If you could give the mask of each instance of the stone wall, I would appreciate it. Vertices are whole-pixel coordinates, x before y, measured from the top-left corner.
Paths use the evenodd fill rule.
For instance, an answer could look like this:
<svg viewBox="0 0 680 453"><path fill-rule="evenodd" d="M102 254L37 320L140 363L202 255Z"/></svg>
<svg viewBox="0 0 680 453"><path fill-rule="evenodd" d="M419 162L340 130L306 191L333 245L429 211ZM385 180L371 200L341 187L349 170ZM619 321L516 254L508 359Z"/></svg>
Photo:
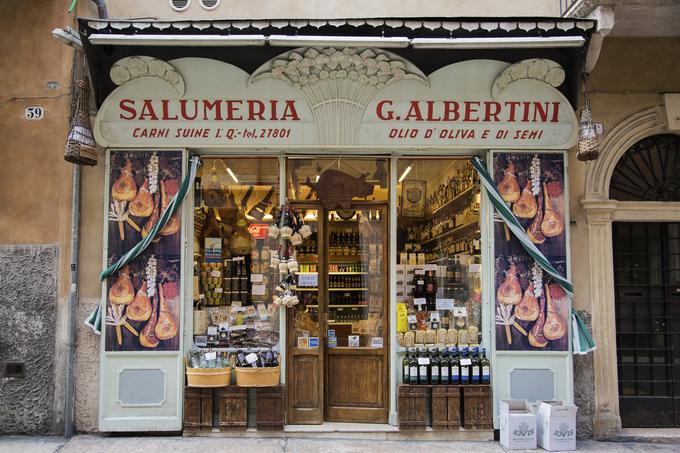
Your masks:
<svg viewBox="0 0 680 453"><path fill-rule="evenodd" d="M57 272L58 246L23 245L2 245L0 249L0 365L2 369L0 378L0 434L13 433L48 434L52 431L54 394L56 309L57 297ZM9 360L25 362L25 378L6 377L4 364Z"/></svg>
<svg viewBox="0 0 680 453"><path fill-rule="evenodd" d="M593 353L585 355L574 355L573 368L574 366L574 402L578 408L577 417L577 435L578 439L588 439L593 437L594 397ZM585 311L578 311L588 327L592 331L592 318L590 313Z"/></svg>
<svg viewBox="0 0 680 453"><path fill-rule="evenodd" d="M84 324L85 320L100 301L100 298L81 298L79 302L77 318L76 361L75 418L75 431L80 432L94 432L98 430L99 367L100 361L99 354L101 337L95 334L89 327Z"/></svg>

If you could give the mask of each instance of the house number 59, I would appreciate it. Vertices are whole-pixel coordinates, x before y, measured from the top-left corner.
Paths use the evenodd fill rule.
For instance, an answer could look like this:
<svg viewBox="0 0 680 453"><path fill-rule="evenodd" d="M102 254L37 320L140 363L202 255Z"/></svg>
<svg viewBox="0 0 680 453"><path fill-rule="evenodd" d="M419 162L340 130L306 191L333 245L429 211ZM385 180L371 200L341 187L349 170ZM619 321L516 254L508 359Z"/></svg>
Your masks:
<svg viewBox="0 0 680 453"><path fill-rule="evenodd" d="M45 111L44 107L40 106L29 106L25 108L24 115L26 120L42 120L44 117Z"/></svg>

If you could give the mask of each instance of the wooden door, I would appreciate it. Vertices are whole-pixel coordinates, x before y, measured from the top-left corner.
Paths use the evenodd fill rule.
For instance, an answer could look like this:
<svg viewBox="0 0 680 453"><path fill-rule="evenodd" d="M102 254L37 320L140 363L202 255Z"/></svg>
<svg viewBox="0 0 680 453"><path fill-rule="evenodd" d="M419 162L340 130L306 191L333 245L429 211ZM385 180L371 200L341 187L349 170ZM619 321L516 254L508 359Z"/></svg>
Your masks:
<svg viewBox="0 0 680 453"><path fill-rule="evenodd" d="M312 228L313 233L296 251L300 269L298 273L298 288L297 292L300 302L295 308L288 311L287 322L287 379L287 418L289 424L323 424L323 407L324 347L322 327L319 321L319 313L323 313L324 280L318 277L323 274L322 269L324 256L321 252L322 248L323 229L322 214L317 204L293 204L294 208L300 212L304 219L305 224ZM318 343L315 348L309 344L315 337Z"/></svg>
<svg viewBox="0 0 680 453"><path fill-rule="evenodd" d="M325 276L326 293L325 334L326 345L325 392L325 419L329 421L386 423L388 419L389 401L389 340L388 311L387 208L386 204L366 203L354 203L350 211L329 211L324 217L324 226L326 245L324 252L327 272Z"/></svg>

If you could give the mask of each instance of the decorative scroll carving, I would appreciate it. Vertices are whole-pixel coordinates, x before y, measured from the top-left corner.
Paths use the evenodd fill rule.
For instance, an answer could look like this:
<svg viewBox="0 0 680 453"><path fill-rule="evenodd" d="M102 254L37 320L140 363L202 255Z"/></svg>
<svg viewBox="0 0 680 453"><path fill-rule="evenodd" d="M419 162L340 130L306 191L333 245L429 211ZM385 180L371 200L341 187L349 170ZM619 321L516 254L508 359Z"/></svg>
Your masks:
<svg viewBox="0 0 680 453"><path fill-rule="evenodd" d="M500 73L494 82L492 89L492 96L497 99L501 92L514 81L525 79L532 79L541 81L553 87L558 87L565 81L565 73L562 67L557 63L551 60L545 59L527 59L514 64L510 66Z"/></svg>

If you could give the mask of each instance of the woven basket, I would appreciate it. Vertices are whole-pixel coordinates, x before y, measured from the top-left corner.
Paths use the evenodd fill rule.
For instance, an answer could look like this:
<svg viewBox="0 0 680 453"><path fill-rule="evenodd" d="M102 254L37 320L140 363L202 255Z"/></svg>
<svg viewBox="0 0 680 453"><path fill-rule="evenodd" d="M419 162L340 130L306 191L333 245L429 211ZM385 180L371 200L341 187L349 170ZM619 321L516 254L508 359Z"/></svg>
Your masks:
<svg viewBox="0 0 680 453"><path fill-rule="evenodd" d="M235 368L236 380L236 385L242 387L269 387L278 385L280 382L280 365L279 367L257 368L245 368L237 367Z"/></svg>
<svg viewBox="0 0 680 453"><path fill-rule="evenodd" d="M73 117L72 122L65 146L64 155L64 159L69 162L80 165L87 165L92 166L97 165L97 154L96 147L91 128L89 113L89 81L86 77L78 81L77 100L77 105Z"/></svg>
<svg viewBox="0 0 680 453"><path fill-rule="evenodd" d="M186 366L187 384L190 387L198 387L205 388L222 387L230 385L231 377L231 368L193 368Z"/></svg>

